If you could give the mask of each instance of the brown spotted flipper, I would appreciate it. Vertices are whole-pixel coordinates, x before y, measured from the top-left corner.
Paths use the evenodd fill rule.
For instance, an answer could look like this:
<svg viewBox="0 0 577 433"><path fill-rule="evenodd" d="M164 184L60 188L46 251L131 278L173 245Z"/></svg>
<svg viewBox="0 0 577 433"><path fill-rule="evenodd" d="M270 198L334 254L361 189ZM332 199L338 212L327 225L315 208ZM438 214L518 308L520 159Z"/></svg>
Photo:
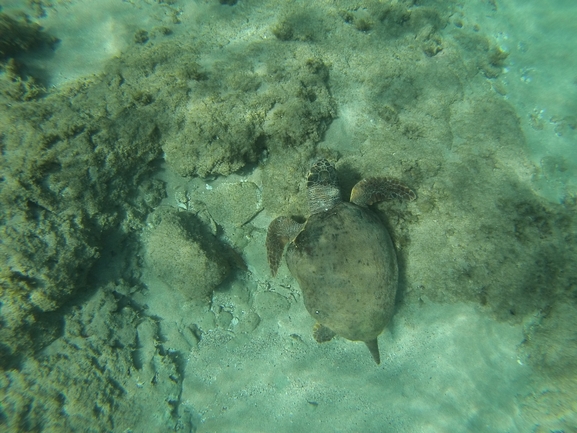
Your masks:
<svg viewBox="0 0 577 433"><path fill-rule="evenodd" d="M327 327L317 322L313 328L313 336L315 340L319 343L321 343L329 341L336 335L336 333Z"/></svg>
<svg viewBox="0 0 577 433"><path fill-rule="evenodd" d="M367 341L365 343L366 345L374 359L376 363L376 364L380 364L380 357L377 338L373 339L375 340Z"/></svg>
<svg viewBox="0 0 577 433"><path fill-rule="evenodd" d="M280 265L285 245L289 242L293 241L303 228L304 224L300 224L289 217L281 216L272 221L268 229L266 240L267 256L272 275L275 276Z"/></svg>
<svg viewBox="0 0 577 433"><path fill-rule="evenodd" d="M395 199L399 199L411 201L416 198L416 194L407 186L396 179L387 177L374 177L363 179L354 186L351 193L350 201L360 206L367 206L382 201Z"/></svg>

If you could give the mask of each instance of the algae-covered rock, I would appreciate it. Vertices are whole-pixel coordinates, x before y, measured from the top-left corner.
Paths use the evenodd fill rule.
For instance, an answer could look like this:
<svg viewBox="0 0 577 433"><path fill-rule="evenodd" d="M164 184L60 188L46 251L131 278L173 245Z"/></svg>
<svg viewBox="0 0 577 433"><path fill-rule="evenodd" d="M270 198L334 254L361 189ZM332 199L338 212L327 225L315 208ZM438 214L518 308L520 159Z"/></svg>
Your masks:
<svg viewBox="0 0 577 433"><path fill-rule="evenodd" d="M21 54L43 45L50 46L56 42L56 38L44 32L41 26L30 21L27 16L23 14L16 19L4 13L0 13L0 61L10 58L16 55Z"/></svg>
<svg viewBox="0 0 577 433"><path fill-rule="evenodd" d="M130 287L121 283L106 285L85 303L72 309L62 317L62 335L44 351L41 358L27 357L18 369L11 369L0 375L0 430L4 432L43 431L65 432L78 431L96 432L113 431L145 431L151 428L155 431L163 431L178 411L173 402L178 400L182 381L180 353L189 351L192 347L182 338L177 345L172 339L170 348L163 346L163 334L159 320L147 316L144 308L131 298L138 287Z"/></svg>
<svg viewBox="0 0 577 433"><path fill-rule="evenodd" d="M184 176L197 174L203 177L213 173L228 174L238 170L248 162L256 161L260 148L258 139L261 132L250 108L241 98L223 98L216 95L211 97L195 101L190 104L186 118L186 125L179 140L169 140L164 147L168 163L180 174Z"/></svg>
<svg viewBox="0 0 577 433"><path fill-rule="evenodd" d="M194 215L170 210L156 212L150 217L153 227L147 235L145 241L145 255L146 261L158 278L174 289L179 290L191 299L197 301L204 301L209 297L216 286L221 283L228 273L230 268L224 254L224 250L215 237L208 233L204 232L204 228Z"/></svg>
<svg viewBox="0 0 577 433"><path fill-rule="evenodd" d="M40 25L33 22L23 13L13 16L0 12L0 68L4 73L0 74L0 93L15 101L25 101L35 99L45 94L45 88L41 81L31 75L32 69L26 66L23 55L30 55L33 51L37 52L47 48L51 49L58 40L53 36L45 32Z"/></svg>
<svg viewBox="0 0 577 433"><path fill-rule="evenodd" d="M84 294L93 289L89 275L98 263L102 264L114 255L118 264L119 242L129 246L134 242L124 242L133 230L140 227L151 207L156 205L162 197L163 191L159 182L148 177L161 150L154 118L159 110L155 102L137 108L128 94L120 90L110 75L100 80L85 81L32 102L0 91L0 116L2 123L0 202L0 312L2 319L0 330L0 366L12 365L32 351L41 349L58 335L60 323L50 316L75 295ZM114 266L102 265L109 277Z"/></svg>
<svg viewBox="0 0 577 433"><path fill-rule="evenodd" d="M257 161L265 149L276 149L284 147L296 147L319 140L336 114L335 105L328 88L328 66L305 50L294 53L296 58L288 60L272 46L265 50L257 44L246 49L260 59L263 65L261 70L254 72L254 58L248 54L225 63L217 63L207 75L207 79L196 82L193 86L195 96L178 115L177 122L184 125L166 137L163 147L167 161L181 176L229 175L247 164Z"/></svg>

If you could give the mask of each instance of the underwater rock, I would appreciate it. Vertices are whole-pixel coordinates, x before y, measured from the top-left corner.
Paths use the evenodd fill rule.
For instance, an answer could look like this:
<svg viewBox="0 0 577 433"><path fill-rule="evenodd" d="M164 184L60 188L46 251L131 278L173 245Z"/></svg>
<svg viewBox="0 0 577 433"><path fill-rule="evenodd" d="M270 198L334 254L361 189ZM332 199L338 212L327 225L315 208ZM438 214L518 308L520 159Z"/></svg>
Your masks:
<svg viewBox="0 0 577 433"><path fill-rule="evenodd" d="M256 184L252 182L239 182L237 183L225 183L218 186L208 195L205 201L210 214L219 225L226 227L239 227L245 224L249 221L262 209L262 205L260 201L260 192Z"/></svg>
<svg viewBox="0 0 577 433"><path fill-rule="evenodd" d="M145 259L155 274L159 278L172 288L179 290L192 300L203 301L209 298L214 288L224 280L230 269L229 265L223 253L223 249L215 237L202 231L203 226L199 223L194 215L173 210L155 211L150 220L154 226L147 235L145 241Z"/></svg>
<svg viewBox="0 0 577 433"><path fill-rule="evenodd" d="M4 432L39 431L89 431L93 432L114 431L144 431L148 428L161 432L179 410L173 404L178 400L182 379L179 366L181 362L180 351L162 345L163 334L158 321L146 315L145 308L130 298L138 288L121 283L107 284L84 304L73 308L60 319L63 325L62 335L44 350L41 358L27 357L19 368L7 371L0 375L0 397L3 403L0 413L0 430ZM182 339L178 347L183 352L191 349ZM149 413L155 413L155 422L149 417ZM96 426L87 430L86 425Z"/></svg>
<svg viewBox="0 0 577 433"><path fill-rule="evenodd" d="M41 26L30 21L27 16L23 14L19 19L15 19L4 13L0 13L0 61L7 59L26 52L38 47L45 45L51 47L58 39L48 34L43 31Z"/></svg>
<svg viewBox="0 0 577 433"><path fill-rule="evenodd" d="M163 149L168 163L182 176L193 176L228 175L259 159L265 151L288 147L299 147L319 140L336 114L335 104L328 88L328 68L321 60L306 52L290 63L278 52L272 49L266 56L257 51L254 56L262 56L263 70L256 73L252 71L252 59L250 55L224 63L217 63L207 75L207 79L195 82L193 86L196 95L176 118L177 123L184 126L169 132L164 140ZM257 47L247 47L249 52Z"/></svg>

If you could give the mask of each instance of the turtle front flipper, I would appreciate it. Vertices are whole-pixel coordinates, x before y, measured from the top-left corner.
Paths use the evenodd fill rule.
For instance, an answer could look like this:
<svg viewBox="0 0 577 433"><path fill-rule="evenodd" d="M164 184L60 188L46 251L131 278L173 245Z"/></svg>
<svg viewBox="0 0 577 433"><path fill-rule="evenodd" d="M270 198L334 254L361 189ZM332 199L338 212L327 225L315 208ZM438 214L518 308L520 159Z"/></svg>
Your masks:
<svg viewBox="0 0 577 433"><path fill-rule="evenodd" d="M266 239L267 257L268 261L273 277L276 276L282 257L285 245L289 242L293 241L303 228L304 224L300 224L289 217L282 216L273 220L269 226Z"/></svg>
<svg viewBox="0 0 577 433"><path fill-rule="evenodd" d="M387 177L374 177L363 179L354 186L351 193L350 201L360 206L367 206L382 201L394 199L399 199L411 201L416 198L416 194L407 186L396 179Z"/></svg>

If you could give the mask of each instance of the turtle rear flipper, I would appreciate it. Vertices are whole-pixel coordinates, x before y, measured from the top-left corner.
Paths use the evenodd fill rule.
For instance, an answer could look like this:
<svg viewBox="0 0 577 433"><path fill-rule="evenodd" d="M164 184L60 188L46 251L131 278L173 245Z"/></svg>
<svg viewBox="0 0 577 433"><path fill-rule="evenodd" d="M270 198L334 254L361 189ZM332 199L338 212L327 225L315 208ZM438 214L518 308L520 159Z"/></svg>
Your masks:
<svg viewBox="0 0 577 433"><path fill-rule="evenodd" d="M367 206L382 201L394 199L399 199L411 201L416 198L416 194L407 186L396 179L387 177L372 177L359 181L353 188L351 194L350 201L360 206Z"/></svg>
<svg viewBox="0 0 577 433"><path fill-rule="evenodd" d="M337 334L329 328L319 323L316 323L313 329L313 336L315 340L319 343L321 343L329 341Z"/></svg>
<svg viewBox="0 0 577 433"><path fill-rule="evenodd" d="M268 229L266 238L267 258L273 276L276 276L282 257L285 245L289 242L293 241L303 228L304 224L299 224L290 217L282 216L272 221Z"/></svg>

